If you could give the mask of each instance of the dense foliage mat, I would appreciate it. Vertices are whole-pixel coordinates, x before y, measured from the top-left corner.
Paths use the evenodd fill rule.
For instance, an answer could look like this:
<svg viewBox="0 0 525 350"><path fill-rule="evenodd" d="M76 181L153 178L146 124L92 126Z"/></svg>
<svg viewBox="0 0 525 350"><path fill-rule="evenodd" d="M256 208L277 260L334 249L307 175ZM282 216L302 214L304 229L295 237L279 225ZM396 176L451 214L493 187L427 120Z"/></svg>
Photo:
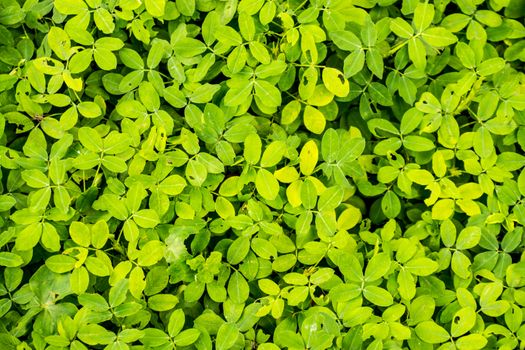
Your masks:
<svg viewBox="0 0 525 350"><path fill-rule="evenodd" d="M0 349L320 349L523 349L525 345L525 259L523 226L525 222L525 2L521 0L440 0L433 3L412 0L0 0L0 189Z"/></svg>

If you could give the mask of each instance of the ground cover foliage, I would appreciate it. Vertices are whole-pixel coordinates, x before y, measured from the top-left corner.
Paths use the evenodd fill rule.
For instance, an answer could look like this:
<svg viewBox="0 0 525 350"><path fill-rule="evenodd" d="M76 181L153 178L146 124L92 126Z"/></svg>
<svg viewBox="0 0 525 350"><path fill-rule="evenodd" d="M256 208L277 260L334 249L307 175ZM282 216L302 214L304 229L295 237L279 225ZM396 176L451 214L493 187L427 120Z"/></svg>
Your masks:
<svg viewBox="0 0 525 350"><path fill-rule="evenodd" d="M524 349L525 265L523 226L525 222L525 77L524 2L520 0L445 0L430 2L383 0L54 0L1 0L0 7L0 164L2 171L0 203L0 349L7 349L437 349Z"/></svg>

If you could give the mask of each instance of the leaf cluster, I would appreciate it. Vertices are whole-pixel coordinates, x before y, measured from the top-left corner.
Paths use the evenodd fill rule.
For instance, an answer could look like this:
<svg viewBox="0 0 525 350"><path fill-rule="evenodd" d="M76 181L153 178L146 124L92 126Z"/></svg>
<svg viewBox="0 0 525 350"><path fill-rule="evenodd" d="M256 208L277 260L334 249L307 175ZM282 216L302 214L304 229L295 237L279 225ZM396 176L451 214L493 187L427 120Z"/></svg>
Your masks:
<svg viewBox="0 0 525 350"><path fill-rule="evenodd" d="M1 0L0 15L0 348L45 350L282 349L522 349L525 345L525 49L524 0L350 0Z"/></svg>

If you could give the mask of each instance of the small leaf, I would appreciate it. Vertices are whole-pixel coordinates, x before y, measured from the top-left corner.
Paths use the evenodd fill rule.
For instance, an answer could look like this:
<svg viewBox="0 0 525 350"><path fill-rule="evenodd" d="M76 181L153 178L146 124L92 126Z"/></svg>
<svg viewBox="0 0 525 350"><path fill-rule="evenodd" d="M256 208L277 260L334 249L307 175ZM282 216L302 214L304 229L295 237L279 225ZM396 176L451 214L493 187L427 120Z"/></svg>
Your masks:
<svg viewBox="0 0 525 350"><path fill-rule="evenodd" d="M279 192L279 184L272 173L265 169L259 169L256 176L255 183L258 192L264 199L269 200L274 200L278 196Z"/></svg>
<svg viewBox="0 0 525 350"><path fill-rule="evenodd" d="M312 174L314 170L318 160L318 149L316 144L313 140L309 140L311 141L306 142L301 150L299 157L300 159L300 167L301 173L308 176Z"/></svg>
<svg viewBox="0 0 525 350"><path fill-rule="evenodd" d="M427 29L422 33L422 37L426 42L432 46L437 47L443 47L451 45L457 42L457 37L444 28L440 27L433 27L428 29Z"/></svg>
<svg viewBox="0 0 525 350"><path fill-rule="evenodd" d="M244 142L244 158L248 163L253 165L258 163L261 156L261 151L262 143L260 137L255 133L253 134L249 134L246 138Z"/></svg>
<svg viewBox="0 0 525 350"><path fill-rule="evenodd" d="M416 326L415 331L418 337L424 341L431 344L437 344L442 343L448 341L450 337L447 331L442 327L432 321L425 321L420 323Z"/></svg>
<svg viewBox="0 0 525 350"><path fill-rule="evenodd" d="M413 22L414 26L419 33L423 32L427 28L429 27L433 20L435 11L434 12L434 7L432 4L422 3L418 3L414 11L414 15Z"/></svg>
<svg viewBox="0 0 525 350"><path fill-rule="evenodd" d="M363 295L367 300L376 305L383 307L389 306L393 304L393 298L391 294L386 290L382 288L374 286L366 286L363 291Z"/></svg>
<svg viewBox="0 0 525 350"><path fill-rule="evenodd" d="M324 131L326 124L326 119L322 112L316 108L306 105L304 112L304 124L307 129L315 134L320 134Z"/></svg>
<svg viewBox="0 0 525 350"><path fill-rule="evenodd" d="M322 79L324 84L327 89L335 95L339 97L346 97L349 92L349 83L348 81L339 70L332 68L326 67L328 68L323 69L322 75Z"/></svg>
<svg viewBox="0 0 525 350"><path fill-rule="evenodd" d="M366 267L365 272L365 280L370 282L375 281L383 277L389 270L391 261L389 257L386 253L380 253L373 256L369 261Z"/></svg>
<svg viewBox="0 0 525 350"><path fill-rule="evenodd" d="M141 227L146 228L153 228L159 224L160 220L158 214L154 210L150 209L143 209L133 214L134 221Z"/></svg>
<svg viewBox="0 0 525 350"><path fill-rule="evenodd" d="M240 334L239 329L238 331L237 325L229 323L224 323L218 330L216 341L216 350L227 350L232 348Z"/></svg>
<svg viewBox="0 0 525 350"><path fill-rule="evenodd" d="M437 270L439 266L436 262L428 258L423 257L417 258L411 260L405 264L405 268L413 274L419 276L429 276Z"/></svg>
<svg viewBox="0 0 525 350"><path fill-rule="evenodd" d="M363 69L365 62L365 52L362 50L357 50L352 52L345 58L344 63L344 77L349 78L359 73Z"/></svg>
<svg viewBox="0 0 525 350"><path fill-rule="evenodd" d="M22 258L18 255L14 253L8 252L0 252L0 266L9 267L17 267L23 264L24 262Z"/></svg>
<svg viewBox="0 0 525 350"><path fill-rule="evenodd" d="M349 31L338 31L330 33L330 37L338 48L348 51L352 51L361 49L361 41L356 35Z"/></svg>
<svg viewBox="0 0 525 350"><path fill-rule="evenodd" d="M146 11L154 17L161 17L164 15L166 3L166 0L145 0Z"/></svg>
<svg viewBox="0 0 525 350"><path fill-rule="evenodd" d="M473 328L476 322L476 314L475 310L469 307L464 307L455 313L452 321L451 328L451 335L454 337L458 337L466 333Z"/></svg>
<svg viewBox="0 0 525 350"><path fill-rule="evenodd" d="M175 345L183 347L188 346L195 343L201 335L201 331L195 328L191 328L183 331L176 336L175 336L173 340L175 344Z"/></svg>
<svg viewBox="0 0 525 350"><path fill-rule="evenodd" d="M476 246L480 242L481 236L481 229L476 226L471 226L463 229L459 234L457 238L456 245L456 249L470 249Z"/></svg>
<svg viewBox="0 0 525 350"><path fill-rule="evenodd" d="M235 271L230 278L227 286L228 294L232 300L236 303L240 304L245 302L249 295L249 289L248 284L243 276L237 271Z"/></svg>

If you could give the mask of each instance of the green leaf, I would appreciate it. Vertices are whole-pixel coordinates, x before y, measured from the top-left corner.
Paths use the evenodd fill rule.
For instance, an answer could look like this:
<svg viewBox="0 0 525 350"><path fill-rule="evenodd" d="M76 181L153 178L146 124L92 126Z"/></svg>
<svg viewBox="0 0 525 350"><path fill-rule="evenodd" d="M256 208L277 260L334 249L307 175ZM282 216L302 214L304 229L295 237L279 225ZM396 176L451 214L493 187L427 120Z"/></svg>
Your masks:
<svg viewBox="0 0 525 350"><path fill-rule="evenodd" d="M16 203L17 202L16 199L9 195L0 195L0 212L3 211L7 211L13 207Z"/></svg>
<svg viewBox="0 0 525 350"><path fill-rule="evenodd" d="M372 82L369 86L368 90L373 101L374 101L384 106L389 106L393 105L393 102L390 94L385 86L381 84L376 82Z"/></svg>
<svg viewBox="0 0 525 350"><path fill-rule="evenodd" d="M231 276L228 282L227 288L228 294L232 301L238 304L245 302L249 295L249 288L245 278L236 270Z"/></svg>
<svg viewBox="0 0 525 350"><path fill-rule="evenodd" d="M184 346L188 346L195 343L199 337L200 337L201 333L198 329L194 328L190 328L183 331L176 336L175 336L173 340L176 345L179 346L183 347Z"/></svg>
<svg viewBox="0 0 525 350"><path fill-rule="evenodd" d="M152 83L144 81L139 84L138 92L140 100L149 112L154 112L160 108L160 100L159 96Z"/></svg>
<svg viewBox="0 0 525 350"><path fill-rule="evenodd" d="M121 173L126 171L127 169L127 165L124 160L115 156L103 156L101 164L109 170L117 173Z"/></svg>
<svg viewBox="0 0 525 350"><path fill-rule="evenodd" d="M15 245L16 249L21 251L30 250L37 245L40 240L42 233L43 229L43 225L40 223L32 223L26 227L17 235Z"/></svg>
<svg viewBox="0 0 525 350"><path fill-rule="evenodd" d="M444 220L450 218L454 212L455 206L455 202L451 199L442 199L438 201L437 201L432 208L432 219L437 220Z"/></svg>
<svg viewBox="0 0 525 350"><path fill-rule="evenodd" d="M143 344L148 347L156 347L165 345L170 343L170 339L168 335L161 330L160 329L150 328L146 328L144 331L144 335L141 339L142 344Z"/></svg>
<svg viewBox="0 0 525 350"><path fill-rule="evenodd" d="M448 341L450 337L447 331L442 327L432 321L425 321L420 323L416 326L415 331L418 337L425 342L431 344L437 344L442 343Z"/></svg>
<svg viewBox="0 0 525 350"><path fill-rule="evenodd" d="M150 209L142 209L133 214L133 218L136 223L141 227L146 228L153 228L159 224L160 220L158 214L154 210Z"/></svg>
<svg viewBox="0 0 525 350"><path fill-rule="evenodd" d="M261 151L262 143L260 137L256 133L252 134L249 134L246 138L244 142L244 158L248 163L253 165L258 163L261 156Z"/></svg>
<svg viewBox="0 0 525 350"><path fill-rule="evenodd" d="M203 84L196 89L190 97L190 100L195 103L205 103L211 101L216 92L220 89L220 85L210 84Z"/></svg>
<svg viewBox="0 0 525 350"><path fill-rule="evenodd" d="M488 158L494 151L494 145L492 137L490 133L486 127L481 127L476 131L476 135L473 139L473 146L474 150L480 157L484 158Z"/></svg>
<svg viewBox="0 0 525 350"><path fill-rule="evenodd" d="M322 79L324 84L328 91L339 97L346 97L349 92L349 83L340 71L336 69L332 68L324 68L322 74Z"/></svg>
<svg viewBox="0 0 525 350"><path fill-rule="evenodd" d="M71 44L70 39L67 33L62 29L58 27L50 27L47 37L47 40L50 47L60 59L65 60L70 56L70 52Z"/></svg>
<svg viewBox="0 0 525 350"><path fill-rule="evenodd" d="M261 167L268 168L274 166L279 163L282 159L286 151L286 144L281 141L274 141L268 145L262 156L260 163Z"/></svg>
<svg viewBox="0 0 525 350"><path fill-rule="evenodd" d="M483 349L487 345L488 341L482 334L470 334L465 336L464 336L456 340L456 345L458 349Z"/></svg>
<svg viewBox="0 0 525 350"><path fill-rule="evenodd" d="M401 297L405 299L410 300L415 297L416 291L416 285L415 280L412 274L408 270L404 269L399 272L397 278L397 282L399 285L398 289Z"/></svg>
<svg viewBox="0 0 525 350"><path fill-rule="evenodd" d="M367 51L366 56L366 60L367 66L372 72L375 75L379 78L383 77L384 66L383 59L379 50L375 49L371 49Z"/></svg>
<svg viewBox="0 0 525 350"><path fill-rule="evenodd" d="M434 47L443 47L448 46L454 44L458 40L456 36L448 31L447 29L440 27L434 27L427 29L422 33L422 37L425 42Z"/></svg>
<svg viewBox="0 0 525 350"><path fill-rule="evenodd" d="M496 73L502 70L505 66L505 61L504 59L499 57L494 57L496 58L491 58L482 62L477 68L477 72L480 76L485 77Z"/></svg>
<svg viewBox="0 0 525 350"><path fill-rule="evenodd" d="M238 46L233 50L232 51L228 57L227 62L228 67L231 72L233 73L237 73L243 69L246 63L247 55L246 49L242 46Z"/></svg>
<svg viewBox="0 0 525 350"><path fill-rule="evenodd" d="M110 34L114 31L115 27L113 17L109 11L107 9L103 8L97 8L94 13L94 17L93 17L96 25L102 32L106 34Z"/></svg>
<svg viewBox="0 0 525 350"><path fill-rule="evenodd" d="M429 295L423 295L419 296L412 301L409 308L410 319L413 324L417 324L423 321L427 321L431 319L433 315L435 310L436 304L435 300Z"/></svg>
<svg viewBox="0 0 525 350"><path fill-rule="evenodd" d="M454 337L458 337L466 333L473 328L476 322L476 314L475 310L469 307L464 307L456 312L454 315L451 327L451 335Z"/></svg>
<svg viewBox="0 0 525 350"><path fill-rule="evenodd" d="M163 98L171 105L176 108L181 108L185 106L187 102L184 93L174 86L169 86L171 87L167 87L164 91Z"/></svg>
<svg viewBox="0 0 525 350"><path fill-rule="evenodd" d="M239 330L235 324L229 323L224 323L218 330L217 334L216 343L216 350L224 350L231 349L236 342L240 334Z"/></svg>
<svg viewBox="0 0 525 350"><path fill-rule="evenodd" d="M104 345L109 344L114 341L116 337L114 333L106 330L105 328L99 325L95 324L88 324L80 328L77 335L80 340L85 343L89 345L93 345L102 344Z"/></svg>
<svg viewBox="0 0 525 350"><path fill-rule="evenodd" d="M127 279L121 279L112 287L111 288L109 292L109 296L108 300L111 307L115 307L121 304L125 301L127 295L129 282Z"/></svg>
<svg viewBox="0 0 525 350"><path fill-rule="evenodd" d="M361 48L361 41L356 35L349 31L336 31L329 34L335 45L339 48L343 50L349 51L360 50Z"/></svg>
<svg viewBox="0 0 525 350"><path fill-rule="evenodd" d="M150 297L148 301L148 305L152 310L157 311L168 311L174 308L179 301L179 300L176 296L169 294L157 294Z"/></svg>
<svg viewBox="0 0 525 350"><path fill-rule="evenodd" d="M423 257L419 258L415 258L411 260L405 264L405 268L411 273L418 276L428 276L435 272L439 267L438 263L428 258Z"/></svg>
<svg viewBox="0 0 525 350"><path fill-rule="evenodd" d="M345 78L349 78L355 75L360 72L363 68L365 63L365 52L362 50L358 50L350 53L345 59L343 68Z"/></svg>
<svg viewBox="0 0 525 350"><path fill-rule="evenodd" d="M427 138L421 136L409 135L403 139L403 143L404 147L412 151L421 152L429 151L435 148L435 146L433 142Z"/></svg>
<svg viewBox="0 0 525 350"><path fill-rule="evenodd" d="M83 247L88 247L91 242L91 234L88 227L82 222L74 221L69 227L69 234L75 243Z"/></svg>
<svg viewBox="0 0 525 350"><path fill-rule="evenodd" d="M435 13L433 4L422 3L418 3L414 11L413 24L419 34L431 25Z"/></svg>
<svg viewBox="0 0 525 350"><path fill-rule="evenodd" d="M402 38L407 39L411 37L414 33L414 31L411 25L402 18L400 17L396 17L390 21L390 29L398 36Z"/></svg>
<svg viewBox="0 0 525 350"><path fill-rule="evenodd" d="M361 39L362 40L364 45L368 47L370 47L375 46L377 39L377 32L376 27L373 21L369 20L365 20L365 22L361 29L360 33Z"/></svg>
<svg viewBox="0 0 525 350"><path fill-rule="evenodd" d="M387 218L394 218L398 216L401 211L401 203L398 196L392 191L387 191L383 197L381 201L381 208L384 214Z"/></svg>
<svg viewBox="0 0 525 350"><path fill-rule="evenodd" d="M413 37L408 41L408 51L410 60L413 62L415 67L419 69L424 69L426 66L426 50L424 44L419 38Z"/></svg>
<svg viewBox="0 0 525 350"><path fill-rule="evenodd" d="M301 188L301 193L300 191L301 201L304 208L310 210L315 208L317 201L317 192L316 188L314 184L311 180L307 179L302 183Z"/></svg>
<svg viewBox="0 0 525 350"><path fill-rule="evenodd" d="M190 16L194 15L196 3L195 5L195 0L180 0L182 1L177 1L177 8L180 12L182 14L185 16Z"/></svg>
<svg viewBox="0 0 525 350"><path fill-rule="evenodd" d="M304 144L299 156L300 160L300 169L301 173L308 176L312 174L317 164L318 160L318 155L319 151L318 150L317 145L312 139Z"/></svg>
<svg viewBox="0 0 525 350"><path fill-rule="evenodd" d="M509 253L515 250L520 244L522 240L522 230L517 229L513 229L515 230L506 233L501 243L501 247L505 252Z"/></svg>
<svg viewBox="0 0 525 350"><path fill-rule="evenodd" d="M257 41L250 41L249 44L250 53L253 55L256 60L263 64L268 64L271 62L271 58L266 47L261 43Z"/></svg>
<svg viewBox="0 0 525 350"><path fill-rule="evenodd" d="M79 294L78 299L79 303L85 307L86 307L91 310L96 311L105 311L109 309L110 307L105 298L98 294L86 293L84 293L80 295Z"/></svg>
<svg viewBox="0 0 525 350"><path fill-rule="evenodd" d="M509 302L505 300L500 300L492 302L486 304L481 308L481 312L482 312L486 315L493 317L498 317L502 315L508 311L510 307Z"/></svg>
<svg viewBox="0 0 525 350"><path fill-rule="evenodd" d="M103 151L104 147L102 139L99 134L95 129L87 127L83 127L78 130L78 137L83 146L92 151L99 153Z"/></svg>
<svg viewBox="0 0 525 350"><path fill-rule="evenodd" d="M47 187L50 185L48 177L43 173L40 171L36 169L31 169L33 170L24 170L21 175L22 175L22 179L26 182L27 185L34 188L42 188Z"/></svg>
<svg viewBox="0 0 525 350"><path fill-rule="evenodd" d="M185 315L183 310L181 309L175 309L171 314L169 318L168 325L168 333L171 337L175 337L176 335L180 333L184 326L185 322Z"/></svg>
<svg viewBox="0 0 525 350"><path fill-rule="evenodd" d="M257 171L257 174L255 180L255 184L257 191L264 199L269 200L273 200L278 197L279 191L279 184L272 173L265 169L262 168Z"/></svg>
<svg viewBox="0 0 525 350"><path fill-rule="evenodd" d="M164 243L157 240L152 240L145 244L140 251L138 258L138 264L142 266L150 266L155 264L159 261L164 257L164 252L166 247Z"/></svg>
<svg viewBox="0 0 525 350"><path fill-rule="evenodd" d="M451 265L453 272L463 279L469 278L471 274L470 265L471 267L471 262L467 256L460 251L455 251L452 256Z"/></svg>
<svg viewBox="0 0 525 350"><path fill-rule="evenodd" d="M369 282L375 281L383 277L389 270L391 261L389 257L386 253L380 253L373 256L369 261L366 267L365 272L365 280Z"/></svg>
<svg viewBox="0 0 525 350"><path fill-rule="evenodd" d="M393 304L393 298L391 294L386 290L382 288L374 286L366 286L363 291L363 295L367 300L376 305L383 307L389 306Z"/></svg>
<svg viewBox="0 0 525 350"><path fill-rule="evenodd" d="M284 125L288 125L294 122L298 117L301 111L301 105L299 101L295 100L294 100L286 104L282 110L281 123Z"/></svg>
<svg viewBox="0 0 525 350"><path fill-rule="evenodd" d="M274 86L266 80L257 79L254 85L255 91L255 95L266 105L270 107L276 107L281 105L282 100L280 91Z"/></svg>
<svg viewBox="0 0 525 350"><path fill-rule="evenodd" d="M214 157L207 153L202 152L198 154L197 154L195 159L206 167L207 172L211 174L217 174L224 173L224 166L222 162L218 159Z"/></svg>
<svg viewBox="0 0 525 350"><path fill-rule="evenodd" d="M203 53L206 51L206 46L200 41L196 39L190 38L182 38L176 42L172 45L174 52L178 56L190 58Z"/></svg>
<svg viewBox="0 0 525 350"><path fill-rule="evenodd" d="M319 198L318 207L319 211L333 210L337 208L342 201L344 197L344 191L340 186L335 186L327 189L321 194Z"/></svg>
<svg viewBox="0 0 525 350"><path fill-rule="evenodd" d="M73 270L70 276L70 281L71 289L75 294L79 294L83 293L87 290L89 283L89 274L87 270L84 266L79 267Z"/></svg>
<svg viewBox="0 0 525 350"><path fill-rule="evenodd" d="M457 237L456 246L457 249L470 249L476 246L480 242L481 236L481 228L474 226L463 228Z"/></svg>
<svg viewBox="0 0 525 350"><path fill-rule="evenodd" d="M185 171L186 178L191 185L196 186L201 186L206 179L208 174L206 166L200 162L192 159L188 163L186 169L186 173Z"/></svg>
<svg viewBox="0 0 525 350"><path fill-rule="evenodd" d="M18 255L14 253L8 252L0 252L0 266L9 267L17 267L23 264L24 262L22 258Z"/></svg>
<svg viewBox="0 0 525 350"><path fill-rule="evenodd" d="M222 44L226 46L238 46L242 44L242 39L239 33L236 32L232 27L226 26L218 26L220 27L216 28L214 34L216 39Z"/></svg>
<svg viewBox="0 0 525 350"><path fill-rule="evenodd" d="M135 89L139 86L142 81L144 77L144 72L141 70L134 70L136 71L132 71L123 77L118 86L118 90L123 93L125 93Z"/></svg>
<svg viewBox="0 0 525 350"><path fill-rule="evenodd" d="M77 105L78 112L83 116L87 118L96 118L102 115L102 111L99 105L94 102L88 102L82 102Z"/></svg>
<svg viewBox="0 0 525 350"><path fill-rule="evenodd" d="M145 4L146 10L151 16L156 17L161 17L164 15L166 4L166 0L145 0Z"/></svg>
<svg viewBox="0 0 525 350"><path fill-rule="evenodd" d="M268 241L264 239L260 238L253 238L251 242L251 247L254 252L260 257L264 259L269 259L277 257L277 251L274 245L273 245Z"/></svg>
<svg viewBox="0 0 525 350"><path fill-rule="evenodd" d="M86 70L90 65L92 61L93 57L93 50L89 49L85 49L73 55L70 60L69 65L70 70L72 74L80 73Z"/></svg>
<svg viewBox="0 0 525 350"><path fill-rule="evenodd" d="M304 124L306 128L310 131L315 134L320 134L324 131L326 124L326 119L322 112L318 109L307 104L304 111Z"/></svg>
<svg viewBox="0 0 525 350"><path fill-rule="evenodd" d="M173 175L169 176L160 183L158 187L159 191L160 191L168 195L175 196L179 194L183 191L186 186L186 182L184 178L178 175Z"/></svg>
<svg viewBox="0 0 525 350"><path fill-rule="evenodd" d="M250 249L250 238L240 236L230 246L227 253L227 260L230 264L235 265L241 263L246 257Z"/></svg>
<svg viewBox="0 0 525 350"><path fill-rule="evenodd" d="M119 51L119 56L123 64L129 68L136 70L139 70L144 68L144 63L143 59L135 50L128 48L124 48Z"/></svg>

